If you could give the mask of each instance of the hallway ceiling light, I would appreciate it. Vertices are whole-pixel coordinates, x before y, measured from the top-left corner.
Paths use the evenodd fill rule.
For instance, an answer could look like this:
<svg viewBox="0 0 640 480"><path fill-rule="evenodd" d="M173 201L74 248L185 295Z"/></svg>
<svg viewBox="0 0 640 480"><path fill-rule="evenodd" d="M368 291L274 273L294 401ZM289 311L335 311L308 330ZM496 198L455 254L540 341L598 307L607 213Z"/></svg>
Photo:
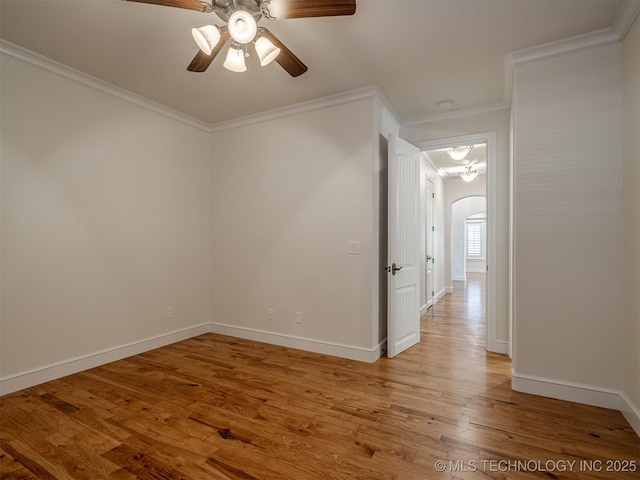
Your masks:
<svg viewBox="0 0 640 480"><path fill-rule="evenodd" d="M473 145L468 145L466 146L458 146L448 149L447 152L454 160L463 160L466 156L474 147Z"/></svg>
<svg viewBox="0 0 640 480"><path fill-rule="evenodd" d="M460 177L466 182L470 182L474 180L478 174L478 171L474 169L473 170L471 166L467 166L469 167L466 167L465 171L459 173Z"/></svg>

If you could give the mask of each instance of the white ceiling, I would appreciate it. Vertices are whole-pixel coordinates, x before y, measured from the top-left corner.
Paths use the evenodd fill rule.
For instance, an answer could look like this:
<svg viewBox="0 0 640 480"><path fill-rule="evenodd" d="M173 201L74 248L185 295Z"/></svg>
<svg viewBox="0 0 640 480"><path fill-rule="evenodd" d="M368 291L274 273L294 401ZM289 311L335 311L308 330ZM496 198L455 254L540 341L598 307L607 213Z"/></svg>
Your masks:
<svg viewBox="0 0 640 480"><path fill-rule="evenodd" d="M247 73L232 73L223 68L224 52L217 58L205 73L192 73L185 69L197 51L190 28L210 23L223 24L216 15L174 8L116 0L0 0L0 38L57 61L210 124L214 124L329 95L374 85L379 87L404 121L415 121L440 113L436 104L442 99L454 99L456 107L465 110L495 105L503 100L503 57L510 52L611 26L622 1L610 0L358 0L355 16L271 21L260 20L309 66L309 72L293 79L275 63L263 68L250 58Z"/></svg>

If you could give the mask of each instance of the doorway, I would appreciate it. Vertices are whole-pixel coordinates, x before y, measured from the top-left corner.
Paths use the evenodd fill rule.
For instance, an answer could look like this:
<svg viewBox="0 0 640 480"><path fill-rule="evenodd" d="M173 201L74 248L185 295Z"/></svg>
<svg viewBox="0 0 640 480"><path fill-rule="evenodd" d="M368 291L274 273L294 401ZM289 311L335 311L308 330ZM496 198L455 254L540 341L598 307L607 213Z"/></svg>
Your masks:
<svg viewBox="0 0 640 480"><path fill-rule="evenodd" d="M434 272L434 289L429 289L425 270L425 295L433 291L432 306L446 293L453 293L454 286L451 274L451 249L450 212L453 201L466 196L479 195L486 195L485 233L486 237L486 272L481 282L486 286L481 289L486 292L486 300L483 305L486 321L486 350L505 354L503 342L498 342L496 337L497 321L495 312L496 298L495 280L496 268L496 226L493 220L496 216L496 195L495 191L496 179L495 165L496 161L496 132L486 132L476 134L432 140L416 143L423 155L423 174L425 178L425 198L428 184L426 178L432 179L435 197L433 201L434 211L434 237L431 243L434 247L434 254L429 255L428 244L429 235L425 234L425 267L427 256L436 257L432 265ZM439 166L429 153L437 151L445 155L450 148L472 144L477 153L484 149L484 159L470 155L467 163L460 162L459 167L472 167L447 170ZM467 170L479 170L470 183L462 181L460 173ZM472 185L478 190L459 193L465 183ZM427 208L425 199L425 229L428 221L426 212Z"/></svg>

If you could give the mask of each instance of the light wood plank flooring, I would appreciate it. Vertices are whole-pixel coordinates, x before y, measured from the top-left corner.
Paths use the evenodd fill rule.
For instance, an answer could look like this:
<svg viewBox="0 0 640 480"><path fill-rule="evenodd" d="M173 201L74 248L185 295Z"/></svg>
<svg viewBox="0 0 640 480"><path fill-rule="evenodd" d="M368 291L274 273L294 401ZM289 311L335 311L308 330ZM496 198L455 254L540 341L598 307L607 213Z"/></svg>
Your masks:
<svg viewBox="0 0 640 480"><path fill-rule="evenodd" d="M422 317L422 342L399 357L366 364L210 334L205 335L1 397L1 479L169 479L388 480L544 478L601 479L640 479L639 472L606 472L608 464L614 469L640 464L640 441L619 412L517 393L510 390L510 359L485 352L484 309L484 284L482 276L457 284L454 294L446 296Z"/></svg>

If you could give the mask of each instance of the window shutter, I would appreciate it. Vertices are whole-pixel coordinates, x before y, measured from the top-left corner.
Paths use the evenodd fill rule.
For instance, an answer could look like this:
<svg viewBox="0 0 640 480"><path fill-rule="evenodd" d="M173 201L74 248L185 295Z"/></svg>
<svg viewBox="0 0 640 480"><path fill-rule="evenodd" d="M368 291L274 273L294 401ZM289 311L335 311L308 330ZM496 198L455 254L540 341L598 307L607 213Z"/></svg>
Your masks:
<svg viewBox="0 0 640 480"><path fill-rule="evenodd" d="M468 222L467 225L467 257L481 257L481 228L482 224L479 222Z"/></svg>

